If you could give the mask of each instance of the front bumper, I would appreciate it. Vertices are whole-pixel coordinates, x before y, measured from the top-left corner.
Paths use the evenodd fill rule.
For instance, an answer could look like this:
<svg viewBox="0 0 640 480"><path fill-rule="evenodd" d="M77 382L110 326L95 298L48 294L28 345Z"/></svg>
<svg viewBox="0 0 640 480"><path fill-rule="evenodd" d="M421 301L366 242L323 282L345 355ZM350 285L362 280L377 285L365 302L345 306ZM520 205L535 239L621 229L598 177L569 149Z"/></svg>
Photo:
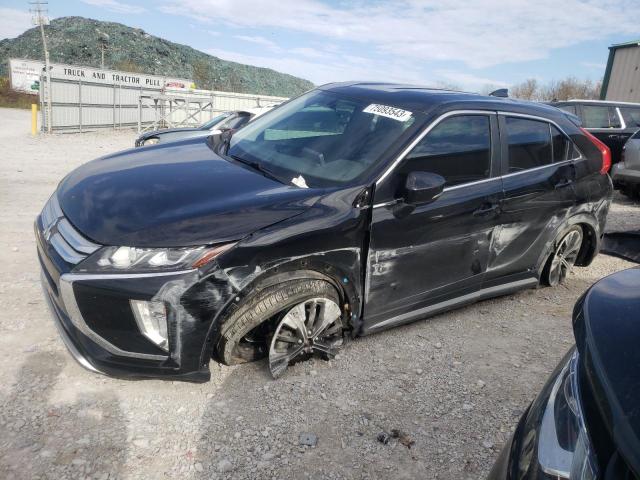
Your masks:
<svg viewBox="0 0 640 480"><path fill-rule="evenodd" d="M92 371L119 377L135 378L152 377L202 382L210 380L209 364L212 348L207 348L213 322L217 314L233 295L231 287L220 279L213 281L213 275L205 278L196 270L142 274L90 274L74 273L73 265L64 260L50 240L45 238L43 220L38 216L35 228L43 289L57 328L72 356L84 367ZM166 307L169 338L169 352L162 350L142 334L137 326L130 304L131 300L162 301ZM209 295L215 295L217 302L212 302Z"/></svg>

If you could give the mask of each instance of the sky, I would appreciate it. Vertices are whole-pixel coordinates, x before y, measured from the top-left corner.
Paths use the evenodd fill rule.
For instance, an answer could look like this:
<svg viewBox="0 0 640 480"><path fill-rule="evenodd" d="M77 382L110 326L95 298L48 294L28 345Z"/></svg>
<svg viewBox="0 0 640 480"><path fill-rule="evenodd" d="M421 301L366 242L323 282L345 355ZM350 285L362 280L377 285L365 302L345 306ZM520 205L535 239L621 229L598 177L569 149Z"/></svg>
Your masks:
<svg viewBox="0 0 640 480"><path fill-rule="evenodd" d="M224 59L270 68L310 80L316 84L350 80L390 81L433 86L452 86L471 91L510 86L532 77L543 83L571 76L597 81L603 77L610 44L640 39L640 0L374 0L370 1L318 0L66 0L49 0L50 18L74 15L122 23L181 44L185 44ZM32 26L27 1L0 0L0 38L13 38Z"/></svg>

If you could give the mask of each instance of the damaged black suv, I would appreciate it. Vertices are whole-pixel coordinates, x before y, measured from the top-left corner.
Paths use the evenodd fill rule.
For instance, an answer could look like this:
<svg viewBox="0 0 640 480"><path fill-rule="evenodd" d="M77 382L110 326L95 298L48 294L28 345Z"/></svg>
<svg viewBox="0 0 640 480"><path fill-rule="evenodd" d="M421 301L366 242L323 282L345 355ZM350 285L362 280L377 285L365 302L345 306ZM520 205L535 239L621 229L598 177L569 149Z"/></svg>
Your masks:
<svg viewBox="0 0 640 480"><path fill-rule="evenodd" d="M230 136L187 140L124 151L84 164L64 178L35 222L43 285L61 334L73 356L90 370L119 376L176 378L206 382L211 358L229 365L267 357L272 374L279 377L290 363L314 354L332 357L344 340L416 320L465 304L541 284L555 285L563 281L573 265L588 265L597 254L613 188L607 172L611 161L609 149L574 123L569 115L553 107L478 95L388 84L346 83L323 86L286 103Z"/></svg>

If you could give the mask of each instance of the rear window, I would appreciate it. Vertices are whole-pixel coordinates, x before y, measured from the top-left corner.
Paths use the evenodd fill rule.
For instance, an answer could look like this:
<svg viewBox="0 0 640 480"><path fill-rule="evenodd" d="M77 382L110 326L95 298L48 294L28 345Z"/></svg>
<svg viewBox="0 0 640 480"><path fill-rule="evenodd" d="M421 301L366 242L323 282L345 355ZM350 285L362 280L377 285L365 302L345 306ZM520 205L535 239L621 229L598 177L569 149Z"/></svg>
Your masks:
<svg viewBox="0 0 640 480"><path fill-rule="evenodd" d="M615 108L602 105L583 105L582 108L583 123L586 128L620 128L621 124Z"/></svg>
<svg viewBox="0 0 640 480"><path fill-rule="evenodd" d="M635 128L636 127L640 127L640 107L637 108L633 107L619 107L620 111L622 115L627 127Z"/></svg>
<svg viewBox="0 0 640 480"><path fill-rule="evenodd" d="M512 117L506 117L505 121L506 123L508 147L508 169L509 173L513 173L550 164L553 158L551 137L549 124L543 121L534 120ZM558 148L564 148L559 145Z"/></svg>

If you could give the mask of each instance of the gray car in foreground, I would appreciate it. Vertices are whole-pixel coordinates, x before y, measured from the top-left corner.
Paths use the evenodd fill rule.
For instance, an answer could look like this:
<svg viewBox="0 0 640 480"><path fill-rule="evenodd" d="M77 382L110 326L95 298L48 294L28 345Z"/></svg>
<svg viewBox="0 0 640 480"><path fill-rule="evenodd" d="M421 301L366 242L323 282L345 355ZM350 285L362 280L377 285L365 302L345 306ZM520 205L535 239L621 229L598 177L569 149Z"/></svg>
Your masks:
<svg viewBox="0 0 640 480"><path fill-rule="evenodd" d="M622 151L622 158L621 162L614 164L611 173L614 184L626 195L633 198L640 198L640 129L625 144Z"/></svg>

